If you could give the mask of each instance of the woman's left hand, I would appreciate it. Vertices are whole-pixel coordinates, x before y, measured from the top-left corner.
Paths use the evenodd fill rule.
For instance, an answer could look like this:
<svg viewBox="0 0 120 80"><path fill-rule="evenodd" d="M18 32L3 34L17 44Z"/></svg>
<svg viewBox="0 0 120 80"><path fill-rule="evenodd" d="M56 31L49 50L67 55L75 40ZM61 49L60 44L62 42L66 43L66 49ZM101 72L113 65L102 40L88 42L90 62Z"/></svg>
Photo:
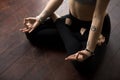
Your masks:
<svg viewBox="0 0 120 80"><path fill-rule="evenodd" d="M91 53L85 50L80 50L82 51L79 51L76 53L69 56L64 59L67 60L73 60L71 61L76 60L81 62L85 60L92 55Z"/></svg>

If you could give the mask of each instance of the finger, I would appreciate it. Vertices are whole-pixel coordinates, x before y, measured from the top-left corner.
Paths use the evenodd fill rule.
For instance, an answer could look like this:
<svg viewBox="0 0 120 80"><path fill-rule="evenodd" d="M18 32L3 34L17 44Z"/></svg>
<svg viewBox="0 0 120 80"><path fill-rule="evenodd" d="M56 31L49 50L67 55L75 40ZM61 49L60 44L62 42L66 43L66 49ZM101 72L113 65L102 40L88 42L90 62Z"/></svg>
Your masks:
<svg viewBox="0 0 120 80"><path fill-rule="evenodd" d="M24 32L28 30L18 29L22 32Z"/></svg>
<svg viewBox="0 0 120 80"><path fill-rule="evenodd" d="M24 19L23 23L27 29L27 26L28 28L27 23L29 22Z"/></svg>
<svg viewBox="0 0 120 80"><path fill-rule="evenodd" d="M26 26L26 25L29 21L29 18L24 18L23 24Z"/></svg>
<svg viewBox="0 0 120 80"><path fill-rule="evenodd" d="M29 18L24 18L23 24L27 27L31 26L32 24L31 25L31 20L36 20L36 18L34 17L27 17Z"/></svg>
<svg viewBox="0 0 120 80"><path fill-rule="evenodd" d="M27 28L20 28L22 29L18 29L21 31Z"/></svg>
<svg viewBox="0 0 120 80"><path fill-rule="evenodd" d="M29 21L29 18L24 18L24 21L27 22Z"/></svg>
<svg viewBox="0 0 120 80"><path fill-rule="evenodd" d="M24 29L19 29L21 31Z"/></svg>
<svg viewBox="0 0 120 80"><path fill-rule="evenodd" d="M36 28L32 28L29 30L29 34L30 33Z"/></svg>
<svg viewBox="0 0 120 80"><path fill-rule="evenodd" d="M73 55L71 55L65 58L65 60L76 60L76 57L74 53Z"/></svg>
<svg viewBox="0 0 120 80"><path fill-rule="evenodd" d="M32 27L30 31L28 32L30 33L35 29L38 24L38 22L35 22Z"/></svg>
<svg viewBox="0 0 120 80"><path fill-rule="evenodd" d="M27 28L31 28L32 27L32 23L31 25L28 21L28 23L26 23Z"/></svg>
<svg viewBox="0 0 120 80"><path fill-rule="evenodd" d="M27 30L23 30L22 32L29 32L29 29L25 29Z"/></svg>
<svg viewBox="0 0 120 80"><path fill-rule="evenodd" d="M22 32L28 32L30 30L26 28L22 28L24 29L18 29Z"/></svg>
<svg viewBox="0 0 120 80"><path fill-rule="evenodd" d="M24 19L27 21L32 20L34 20L37 18L33 17L29 17Z"/></svg>
<svg viewBox="0 0 120 80"><path fill-rule="evenodd" d="M32 27L32 24L29 22L27 22L24 24L27 29L28 27L28 29Z"/></svg>
<svg viewBox="0 0 120 80"><path fill-rule="evenodd" d="M26 22L25 19L24 17L23 24L27 23Z"/></svg>

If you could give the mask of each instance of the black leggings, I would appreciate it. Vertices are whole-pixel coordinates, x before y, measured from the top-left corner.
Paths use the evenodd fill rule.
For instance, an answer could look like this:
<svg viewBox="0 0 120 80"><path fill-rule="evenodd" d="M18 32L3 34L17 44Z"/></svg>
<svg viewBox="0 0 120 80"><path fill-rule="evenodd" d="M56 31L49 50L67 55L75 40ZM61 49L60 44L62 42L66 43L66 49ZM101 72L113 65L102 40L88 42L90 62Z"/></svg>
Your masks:
<svg viewBox="0 0 120 80"><path fill-rule="evenodd" d="M56 20L56 22L52 22L54 21L50 18L48 19L46 19L46 21L38 26L34 31L30 33L26 33L27 38L28 38L31 43L37 45L42 44L47 45L54 46L54 44L59 46L60 45L62 44L63 48L64 46L68 54L72 54L76 52L85 48L86 46L87 41L90 27L91 25L91 21L85 21L79 20L70 14L68 15L66 15ZM105 43L103 44L107 44L109 40L110 32L111 28L110 23L110 19L108 15L106 15L104 21L102 30L102 34L105 38ZM70 18L72 21L71 25L69 25L65 24L65 20L66 18ZM85 28L86 30L84 34L82 35L80 34L80 30L81 28Z"/></svg>

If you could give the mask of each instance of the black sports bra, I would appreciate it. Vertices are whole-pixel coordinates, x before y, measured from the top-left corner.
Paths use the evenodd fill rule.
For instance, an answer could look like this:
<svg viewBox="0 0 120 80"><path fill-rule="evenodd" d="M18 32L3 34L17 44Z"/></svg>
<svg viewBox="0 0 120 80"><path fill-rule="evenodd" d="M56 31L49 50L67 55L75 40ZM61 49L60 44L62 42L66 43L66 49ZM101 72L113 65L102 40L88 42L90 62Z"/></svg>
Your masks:
<svg viewBox="0 0 120 80"><path fill-rule="evenodd" d="M83 4L87 4L94 5L96 4L96 0L75 0Z"/></svg>

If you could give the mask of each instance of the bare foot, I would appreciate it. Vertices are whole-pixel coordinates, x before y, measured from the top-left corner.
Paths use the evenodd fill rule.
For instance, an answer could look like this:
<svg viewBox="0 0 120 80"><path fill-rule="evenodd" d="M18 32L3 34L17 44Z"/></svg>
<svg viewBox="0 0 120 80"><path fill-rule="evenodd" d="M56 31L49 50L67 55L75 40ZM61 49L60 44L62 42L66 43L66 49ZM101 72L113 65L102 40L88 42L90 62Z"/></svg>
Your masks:
<svg viewBox="0 0 120 80"><path fill-rule="evenodd" d="M54 13L51 15L51 17L55 23L56 19L60 18L60 16L58 14Z"/></svg>
<svg viewBox="0 0 120 80"><path fill-rule="evenodd" d="M105 41L105 37L101 34L99 37L97 42L98 46L101 46Z"/></svg>
<svg viewBox="0 0 120 80"><path fill-rule="evenodd" d="M85 33L86 29L85 28L81 28L80 30L80 34L83 35Z"/></svg>
<svg viewBox="0 0 120 80"><path fill-rule="evenodd" d="M97 42L98 46L101 46L105 41L105 37L101 34L100 35ZM86 29L85 28L81 28L80 30L80 34L83 35L85 33Z"/></svg>

